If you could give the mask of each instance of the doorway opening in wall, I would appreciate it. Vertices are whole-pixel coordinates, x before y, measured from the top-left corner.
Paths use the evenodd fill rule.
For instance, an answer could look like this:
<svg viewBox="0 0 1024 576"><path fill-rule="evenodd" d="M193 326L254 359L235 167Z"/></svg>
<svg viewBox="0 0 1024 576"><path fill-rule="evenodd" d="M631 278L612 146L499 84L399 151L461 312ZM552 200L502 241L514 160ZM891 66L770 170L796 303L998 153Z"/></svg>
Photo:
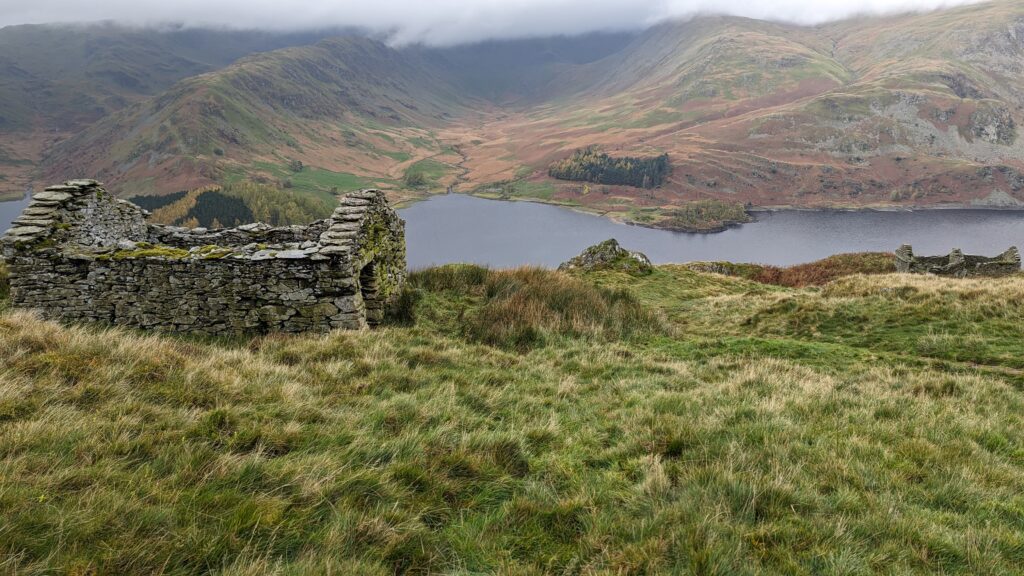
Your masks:
<svg viewBox="0 0 1024 576"><path fill-rule="evenodd" d="M379 299L378 289L379 289L376 271L375 263L371 261L362 268L359 275L359 282L361 295L363 299L367 322L371 327L379 324L383 319L383 307Z"/></svg>

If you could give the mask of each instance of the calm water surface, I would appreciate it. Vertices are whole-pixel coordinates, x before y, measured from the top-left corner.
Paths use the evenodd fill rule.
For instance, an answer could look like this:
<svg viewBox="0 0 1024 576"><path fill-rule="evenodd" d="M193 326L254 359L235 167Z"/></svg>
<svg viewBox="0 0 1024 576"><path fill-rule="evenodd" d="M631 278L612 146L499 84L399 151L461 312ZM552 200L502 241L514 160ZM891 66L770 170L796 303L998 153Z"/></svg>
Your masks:
<svg viewBox="0 0 1024 576"><path fill-rule="evenodd" d="M1013 244L1024 248L1024 211L942 210L910 212L811 212L789 211L758 214L758 222L716 234L705 235L668 232L615 223L608 219L553 206L526 202L504 202L454 194L434 197L399 211L407 223L408 262L412 269L453 262L468 262L504 267L529 264L554 267L591 245L613 237L629 249L642 251L657 263L717 260L787 265L811 261L846 251L893 251L902 243L912 243L917 253L942 254L957 246L968 252L995 255ZM0 203L0 231L4 230L28 203L28 199Z"/></svg>
<svg viewBox="0 0 1024 576"><path fill-rule="evenodd" d="M893 251L903 243L911 243L917 253L944 254L956 246L969 253L998 254L1013 244L1024 248L1024 211L942 210L907 212L815 212L789 211L758 214L758 222L710 235L669 232L615 223L605 218L548 205L523 202L504 202L454 194L434 197L399 211L407 223L408 262L412 269L452 262L469 262L501 267L529 264L554 267L593 244L614 237L625 247L646 253L655 263L665 263L712 260L788 265L812 261L837 253L859 251Z"/></svg>
<svg viewBox="0 0 1024 576"><path fill-rule="evenodd" d="M8 201L0 201L0 234L7 230L12 220L16 218L28 204L31 198L27 193L24 198L20 200Z"/></svg>

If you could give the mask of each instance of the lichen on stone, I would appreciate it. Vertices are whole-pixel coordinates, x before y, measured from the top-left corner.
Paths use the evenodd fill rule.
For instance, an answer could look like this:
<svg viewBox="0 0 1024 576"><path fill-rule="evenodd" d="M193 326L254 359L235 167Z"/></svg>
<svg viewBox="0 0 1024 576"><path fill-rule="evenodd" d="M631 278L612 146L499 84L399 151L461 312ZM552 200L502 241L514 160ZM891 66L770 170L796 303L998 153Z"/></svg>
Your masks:
<svg viewBox="0 0 1024 576"><path fill-rule="evenodd" d="M190 251L168 246L149 246L137 248L133 250L118 250L106 256L110 259L117 260L148 258L153 258L174 259L178 260L190 257Z"/></svg>
<svg viewBox="0 0 1024 576"><path fill-rule="evenodd" d="M18 226L0 240L2 255L9 265L13 306L38 309L44 317L72 321L101 321L144 328L217 334L252 332L358 329L380 322L387 300L397 293L405 277L404 224L379 190L364 190L341 196L338 214L306 226L272 227L261 223L220 230L193 229L149 224L143 209L109 195L94 180L72 181L37 194L22 217L25 222L42 221L42 216L60 223L55 226Z"/></svg>
<svg viewBox="0 0 1024 576"><path fill-rule="evenodd" d="M653 271L653 267L648 257L642 253L630 251L621 247L615 239L609 239L586 249L579 255L560 265L558 269L562 271L588 271L609 270L625 272L630 274L639 275L649 274Z"/></svg>

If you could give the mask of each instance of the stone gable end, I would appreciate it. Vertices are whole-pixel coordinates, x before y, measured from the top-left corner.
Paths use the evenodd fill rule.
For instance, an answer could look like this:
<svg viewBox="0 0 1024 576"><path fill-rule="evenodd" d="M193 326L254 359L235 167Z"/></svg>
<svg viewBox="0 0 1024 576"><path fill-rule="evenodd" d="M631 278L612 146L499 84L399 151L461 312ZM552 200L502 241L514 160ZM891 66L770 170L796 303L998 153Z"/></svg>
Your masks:
<svg viewBox="0 0 1024 576"><path fill-rule="evenodd" d="M271 227L261 223L220 230L190 229L147 223L148 213L134 204L112 197L99 183L91 180L73 180L35 194L30 204L0 241L0 248L9 268L12 305L36 310L49 319L78 322L100 322L149 329L216 334L320 331L363 328L381 323L387 301L399 291L406 274L404 224L379 190L363 190L343 195L331 217L305 226Z"/></svg>

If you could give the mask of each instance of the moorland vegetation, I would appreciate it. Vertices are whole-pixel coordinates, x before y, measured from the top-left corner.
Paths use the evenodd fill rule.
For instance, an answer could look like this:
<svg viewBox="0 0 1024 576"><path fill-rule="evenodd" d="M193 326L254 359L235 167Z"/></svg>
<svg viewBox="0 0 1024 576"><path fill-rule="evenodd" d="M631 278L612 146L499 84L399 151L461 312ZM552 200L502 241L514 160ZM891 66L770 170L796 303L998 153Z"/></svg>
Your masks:
<svg viewBox="0 0 1024 576"><path fill-rule="evenodd" d="M372 574L481 573L538 574L1017 573L1024 559L1024 458L1024 355L1024 278L961 280L891 274L873 265L860 271L847 257L767 283L755 267L728 276L673 264L639 275L609 270L572 273L449 266L414 272L384 328L370 331L214 340L156 335L94 326L61 326L16 309L0 313L0 570L21 574L66 573Z"/></svg>

